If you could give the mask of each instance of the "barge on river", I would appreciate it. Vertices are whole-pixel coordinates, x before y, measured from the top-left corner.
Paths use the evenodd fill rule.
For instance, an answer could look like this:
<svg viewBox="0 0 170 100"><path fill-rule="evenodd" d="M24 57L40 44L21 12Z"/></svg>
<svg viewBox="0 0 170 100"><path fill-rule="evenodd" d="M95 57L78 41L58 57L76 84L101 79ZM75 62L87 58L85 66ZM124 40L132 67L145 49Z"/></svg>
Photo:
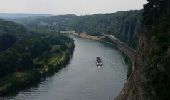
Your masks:
<svg viewBox="0 0 170 100"><path fill-rule="evenodd" d="M102 60L101 57L96 57L96 66L103 66Z"/></svg>

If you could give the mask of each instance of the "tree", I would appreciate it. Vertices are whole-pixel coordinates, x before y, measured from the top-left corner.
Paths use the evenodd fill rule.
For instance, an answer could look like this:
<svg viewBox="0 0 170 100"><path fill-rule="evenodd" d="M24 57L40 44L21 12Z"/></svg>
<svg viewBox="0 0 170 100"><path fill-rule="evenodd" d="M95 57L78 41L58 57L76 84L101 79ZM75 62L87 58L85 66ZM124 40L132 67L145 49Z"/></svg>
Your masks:
<svg viewBox="0 0 170 100"><path fill-rule="evenodd" d="M16 41L16 40L15 36L14 36L10 34L4 34L0 36L0 51L1 51L5 50L13 45Z"/></svg>

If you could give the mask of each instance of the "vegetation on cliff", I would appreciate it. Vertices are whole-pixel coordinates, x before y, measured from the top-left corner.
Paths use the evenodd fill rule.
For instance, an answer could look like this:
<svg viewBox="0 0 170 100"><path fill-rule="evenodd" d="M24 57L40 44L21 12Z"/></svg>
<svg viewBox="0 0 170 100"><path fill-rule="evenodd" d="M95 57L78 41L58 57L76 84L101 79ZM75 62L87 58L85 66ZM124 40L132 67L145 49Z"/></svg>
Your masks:
<svg viewBox="0 0 170 100"><path fill-rule="evenodd" d="M141 47L144 49L142 53L142 54L144 58L142 59L147 59L146 63L148 64L148 65L144 67L149 67L152 69L148 71L153 74L151 76L150 73L147 77L149 78L151 82L149 83L152 87L154 91L155 90L157 98L161 100L169 100L170 98L170 84L169 86L170 80L170 76L169 72L170 70L169 66L170 62L170 17L170 1L168 0L148 0L148 2L144 7L143 21L144 33L143 35L147 38L145 39L151 42L147 42L147 46L145 43L143 44L145 47L145 44L147 48Z"/></svg>
<svg viewBox="0 0 170 100"><path fill-rule="evenodd" d="M170 100L170 70L169 66L170 62L170 17L169 19L170 13L170 1L168 0L146 0L148 1L148 3L144 5L144 10L143 15L142 26L143 30L140 35L139 42L139 53L138 57L136 61L135 68L129 78L124 88L120 94L116 99L119 100Z"/></svg>

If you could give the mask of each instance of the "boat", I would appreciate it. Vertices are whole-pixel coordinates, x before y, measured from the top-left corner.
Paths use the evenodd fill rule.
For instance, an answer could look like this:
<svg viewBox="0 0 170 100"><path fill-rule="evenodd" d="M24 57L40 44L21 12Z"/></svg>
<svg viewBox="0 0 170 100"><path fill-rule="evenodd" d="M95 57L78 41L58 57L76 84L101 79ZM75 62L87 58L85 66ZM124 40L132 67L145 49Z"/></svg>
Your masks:
<svg viewBox="0 0 170 100"><path fill-rule="evenodd" d="M103 65L101 57L96 57L96 66L102 66Z"/></svg>

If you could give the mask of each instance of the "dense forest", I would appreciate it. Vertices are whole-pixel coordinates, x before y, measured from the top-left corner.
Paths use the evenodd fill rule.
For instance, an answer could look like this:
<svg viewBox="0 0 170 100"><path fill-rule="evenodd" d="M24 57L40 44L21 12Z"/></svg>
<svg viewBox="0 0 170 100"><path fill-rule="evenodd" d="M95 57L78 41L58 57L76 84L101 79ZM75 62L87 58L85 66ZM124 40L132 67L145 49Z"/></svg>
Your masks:
<svg viewBox="0 0 170 100"><path fill-rule="evenodd" d="M37 29L42 31L46 31L48 28L48 31L53 31L58 32L66 30L74 30L79 33L85 32L86 33L90 35L95 35L112 34L114 35L121 40L125 42L130 46L134 48L138 47L137 46L138 35L140 31L141 25L141 17L142 11L138 11L136 10L134 11L120 11L115 13L109 14L99 14L82 16L78 16L70 14L68 15L64 15L54 16L43 18L29 18L19 19L15 20L15 21L24 25L32 29L37 31Z"/></svg>
<svg viewBox="0 0 170 100"><path fill-rule="evenodd" d="M69 54L73 52L74 45L74 41L70 38L66 36L60 34L52 33L47 34L34 32L28 30L23 26L10 21L7 21L0 19L0 80L0 95L5 91L10 88L16 85L17 82L21 81L20 78L24 76L25 81L23 82L29 83L29 81L33 81L35 76L34 77L35 73L37 77L44 72L43 71L48 69L49 70L49 66L51 66L50 68L55 68L56 64L56 63L60 61L60 59L65 60L65 61L60 62L60 68L61 67L65 65L61 65L63 62L63 64L70 59L71 54ZM25 76L29 79L31 77L33 77L29 80L26 80ZM54 69L53 70L50 71L54 71Z"/></svg>
<svg viewBox="0 0 170 100"><path fill-rule="evenodd" d="M151 65L146 66L149 67L153 70L148 71L154 75L149 75L146 77L152 81L148 84L151 84L153 90L155 90L156 96L154 96L160 100L169 100L170 98L170 84L169 86L170 80L170 76L169 71L170 73L170 66L169 68L170 62L170 0L148 0L148 3L144 6L143 21L144 35L148 41L147 45L144 43L142 44L147 46L144 51L147 50L146 52L142 52L144 58L142 59L147 59L147 61L146 62Z"/></svg>
<svg viewBox="0 0 170 100"><path fill-rule="evenodd" d="M170 22L169 14L170 16L170 1L168 0L159 0L155 1L151 0L152 1L148 1L150 2L144 6L145 10L143 16L143 20L144 28L145 26L148 31L150 31L146 34L149 38L153 38L154 37L157 42L158 43L159 43L161 47L159 48L161 49L160 52L165 51L167 50L169 45L170 45L170 36L169 32Z"/></svg>

